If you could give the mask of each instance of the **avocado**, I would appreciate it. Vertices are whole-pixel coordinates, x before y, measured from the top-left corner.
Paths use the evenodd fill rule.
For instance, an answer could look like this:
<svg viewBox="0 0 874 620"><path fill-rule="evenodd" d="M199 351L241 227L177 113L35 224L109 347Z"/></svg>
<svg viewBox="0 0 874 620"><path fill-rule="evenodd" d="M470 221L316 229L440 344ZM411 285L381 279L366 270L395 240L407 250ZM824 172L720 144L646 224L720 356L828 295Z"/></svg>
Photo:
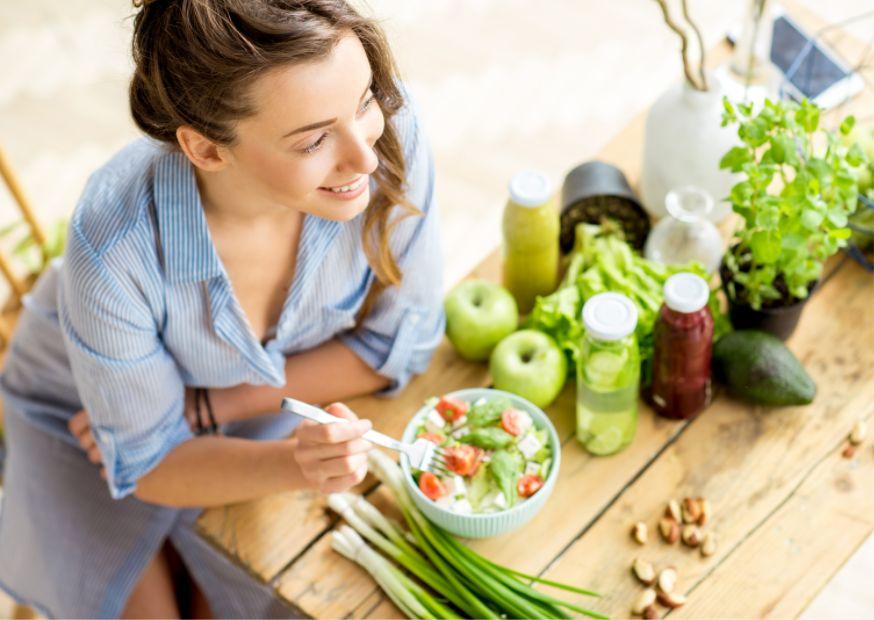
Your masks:
<svg viewBox="0 0 874 620"><path fill-rule="evenodd" d="M780 339L768 333L756 330L738 330L726 334L713 347L713 368L715 377L727 386L729 392L738 397L759 404L773 406L802 405L811 403L816 393L816 385L799 361Z"/></svg>

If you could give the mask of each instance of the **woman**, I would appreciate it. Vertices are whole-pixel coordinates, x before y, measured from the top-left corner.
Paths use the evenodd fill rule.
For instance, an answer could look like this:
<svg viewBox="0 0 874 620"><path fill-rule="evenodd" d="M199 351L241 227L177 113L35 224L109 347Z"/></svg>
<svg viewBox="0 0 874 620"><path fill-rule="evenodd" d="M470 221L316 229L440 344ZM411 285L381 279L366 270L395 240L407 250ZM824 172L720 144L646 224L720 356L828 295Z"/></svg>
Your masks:
<svg viewBox="0 0 874 620"><path fill-rule="evenodd" d="M274 413L283 395L321 404L376 391L392 393L425 368L443 332L437 216L433 200L433 163L412 109L405 102L386 41L376 25L339 0L155 0L142 7L134 20L133 51L136 68L129 92L133 118L148 137L129 145L92 176L72 217L64 261L51 266L28 297L2 377L8 449L3 510L0 514L0 584L17 599L55 617L178 617L182 614L261 617L289 614L270 593L198 538L191 526L200 509L295 489L344 490L364 478L368 443L360 437L371 425L337 402L328 410L353 422L326 428ZM193 606L175 596L180 565L197 586ZM187 421L196 419L210 413L224 434L194 434ZM104 481L78 444L102 467Z"/></svg>

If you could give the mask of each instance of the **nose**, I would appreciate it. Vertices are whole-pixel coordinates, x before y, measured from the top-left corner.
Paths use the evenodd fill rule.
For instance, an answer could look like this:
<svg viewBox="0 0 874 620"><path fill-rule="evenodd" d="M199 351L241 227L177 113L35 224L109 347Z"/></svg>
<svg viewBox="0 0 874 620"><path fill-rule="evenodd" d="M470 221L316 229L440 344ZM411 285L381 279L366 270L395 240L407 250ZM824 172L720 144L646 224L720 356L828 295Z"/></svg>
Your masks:
<svg viewBox="0 0 874 620"><path fill-rule="evenodd" d="M371 174L376 170L378 163L378 159L376 154L365 133L360 131L352 131L348 136L337 168L339 172L343 173L350 172L361 174Z"/></svg>

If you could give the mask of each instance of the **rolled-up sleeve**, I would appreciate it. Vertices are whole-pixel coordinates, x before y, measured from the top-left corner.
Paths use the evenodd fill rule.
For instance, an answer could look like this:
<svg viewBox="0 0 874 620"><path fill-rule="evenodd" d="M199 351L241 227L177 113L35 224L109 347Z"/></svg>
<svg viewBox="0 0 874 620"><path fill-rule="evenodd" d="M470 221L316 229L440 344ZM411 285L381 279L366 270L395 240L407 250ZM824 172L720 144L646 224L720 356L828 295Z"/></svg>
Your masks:
<svg viewBox="0 0 874 620"><path fill-rule="evenodd" d="M443 335L445 323L442 301L442 262L438 213L434 192L434 165L431 151L412 104L408 103L399 116L396 125L405 145L407 169L407 199L423 213L407 217L394 229L390 243L402 275L402 284L385 289L359 329L339 336L341 341L381 375L391 380L391 384L379 394L393 395L402 389L414 375L422 373L427 367Z"/></svg>
<svg viewBox="0 0 874 620"><path fill-rule="evenodd" d="M193 436L184 418L184 386L175 362L163 345L153 316L141 295L137 295L135 286L125 282L93 249L73 221L71 225L58 301L60 324L80 399L90 418L94 437L101 451L111 495L117 500L133 492L139 479L157 466L168 452Z"/></svg>

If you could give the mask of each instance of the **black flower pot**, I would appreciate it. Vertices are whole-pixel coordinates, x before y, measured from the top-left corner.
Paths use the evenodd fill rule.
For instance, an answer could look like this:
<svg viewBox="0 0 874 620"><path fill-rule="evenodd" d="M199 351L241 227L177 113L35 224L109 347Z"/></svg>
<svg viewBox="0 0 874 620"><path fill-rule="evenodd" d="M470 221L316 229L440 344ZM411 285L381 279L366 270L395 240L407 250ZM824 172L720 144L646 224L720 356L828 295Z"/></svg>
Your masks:
<svg viewBox="0 0 874 620"><path fill-rule="evenodd" d="M818 282L813 283L809 289L810 293L807 298L795 300L791 303L772 307L764 307L758 310L754 309L747 303L733 299L728 290L727 284L733 276L723 261L720 267L720 277L723 290L728 300L730 321L735 329L754 329L768 332L785 341L794 333L805 305L812 295ZM736 289L741 285L736 284Z"/></svg>

